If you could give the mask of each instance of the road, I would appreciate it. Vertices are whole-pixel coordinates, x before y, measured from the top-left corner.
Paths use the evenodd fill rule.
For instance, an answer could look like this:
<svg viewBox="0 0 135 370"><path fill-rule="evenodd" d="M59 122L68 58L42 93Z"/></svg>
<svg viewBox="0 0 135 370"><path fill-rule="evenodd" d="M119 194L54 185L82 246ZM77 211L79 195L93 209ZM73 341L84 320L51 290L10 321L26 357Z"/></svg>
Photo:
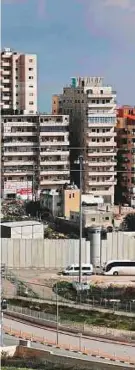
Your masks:
<svg viewBox="0 0 135 370"><path fill-rule="evenodd" d="M85 337L81 338L81 341L79 337L65 333L59 333L59 344L62 345L69 345L69 344L74 347L82 347L79 349L88 349L92 351L98 351L109 354L110 355L115 355L118 357L128 357L132 359L133 360L135 360L135 347L129 346L125 344L124 345L120 344L117 344L109 342L105 342L100 339L93 339ZM4 326L6 326L10 327L14 330L22 331L23 332L32 334L38 337L44 338L51 341L56 341L56 332L53 330L44 329L15 321L11 319L8 319L4 317Z"/></svg>
<svg viewBox="0 0 135 370"><path fill-rule="evenodd" d="M110 364L110 362L109 361L104 359L96 358L90 356L86 356L79 353L68 352L68 355L69 357L81 359L85 361L90 361L95 362L100 364L101 362L103 363ZM9 346L18 345L19 343L19 339L18 339L11 337L10 336L5 334L4 337L4 345ZM55 354L63 356L65 355L67 358L67 351L54 348L53 347L53 351L52 348L49 350ZM47 350L48 352L48 347L37 343L31 343L31 347L34 348L43 350ZM126 364L126 368L125 365L119 363L119 367L122 370L123 366L125 370L126 369L131 369L135 368L131 365ZM111 361L111 364L116 364L116 361L115 363ZM85 362L84 363L85 365Z"/></svg>

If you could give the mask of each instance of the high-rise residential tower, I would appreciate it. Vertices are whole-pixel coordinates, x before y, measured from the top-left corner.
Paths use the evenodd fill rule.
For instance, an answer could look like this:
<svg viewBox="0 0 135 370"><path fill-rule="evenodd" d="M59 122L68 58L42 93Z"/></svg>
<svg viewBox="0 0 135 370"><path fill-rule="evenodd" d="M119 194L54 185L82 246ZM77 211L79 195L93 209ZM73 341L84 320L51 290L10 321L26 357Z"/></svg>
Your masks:
<svg viewBox="0 0 135 370"><path fill-rule="evenodd" d="M135 107L128 106L124 106L119 108L117 112L117 124L116 128L117 140L117 176L116 197L116 202L123 203L127 203L130 205L135 205Z"/></svg>
<svg viewBox="0 0 135 370"><path fill-rule="evenodd" d="M84 162L83 167L83 191L87 193L92 193L96 195L103 196L106 203L114 203L114 191L116 183L116 174L115 170L116 162L116 145L115 138L116 134L114 129L116 125L116 93L111 86L105 85L102 77L81 77L77 78L72 78L72 82L70 86L63 89L63 94L53 96L52 105L52 114L70 114L70 142L71 148L70 152L71 168L71 179L77 181L77 168L75 162L79 154L83 155Z"/></svg>
<svg viewBox="0 0 135 370"><path fill-rule="evenodd" d="M10 114L19 112L21 114L33 114L37 112L37 56L34 54L22 54L15 52L8 48L5 48L1 53L1 107L2 111L5 114L10 112Z"/></svg>

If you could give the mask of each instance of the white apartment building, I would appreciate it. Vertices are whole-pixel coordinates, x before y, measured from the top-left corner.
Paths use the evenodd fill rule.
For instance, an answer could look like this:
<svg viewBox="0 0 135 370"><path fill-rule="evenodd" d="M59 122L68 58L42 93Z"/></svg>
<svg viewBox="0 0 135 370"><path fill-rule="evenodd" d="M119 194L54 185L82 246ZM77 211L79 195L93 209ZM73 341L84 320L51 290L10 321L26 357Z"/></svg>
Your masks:
<svg viewBox="0 0 135 370"><path fill-rule="evenodd" d="M78 78L73 78L71 86L63 88L63 95L53 97L53 103L52 107L54 112L55 106L63 114L70 114L70 132L71 142L70 140L71 148L71 165L73 170L75 167L74 162L76 155L83 154L84 161L83 166L83 190L85 193L89 193L100 196L103 196L105 202L114 204L114 189L116 182L115 176L116 176L115 168L116 164L116 151L115 134L114 130L116 123L116 92L113 91L111 86L105 86L104 83L103 78L97 77L88 77L84 78L80 77ZM79 147L81 149L75 151L75 147Z"/></svg>
<svg viewBox="0 0 135 370"><path fill-rule="evenodd" d="M69 153L69 116L65 115L41 115L40 118L40 190L49 189L49 190L53 189L57 189L62 188L65 183L70 183L70 176Z"/></svg>
<svg viewBox="0 0 135 370"><path fill-rule="evenodd" d="M5 48L1 53L1 109L5 111L5 115L9 109L12 115L12 111L17 111L22 114L22 113L29 114L33 114L37 112L37 56L34 54L22 54L13 51L9 48Z"/></svg>
<svg viewBox="0 0 135 370"><path fill-rule="evenodd" d="M55 117L50 115L35 115L10 115L2 116L2 186L3 196L6 197L18 196L24 199L33 199L37 198L40 190L49 189L56 189L62 187L64 184L69 182L70 169L69 168L69 117L60 115Z"/></svg>
<svg viewBox="0 0 135 370"><path fill-rule="evenodd" d="M32 199L32 194L35 195L36 185L36 181L38 183L38 167L39 147L38 130L39 132L38 116L28 115L8 115L2 117L2 187L4 197L9 197L14 195L14 197L19 196L25 199Z"/></svg>

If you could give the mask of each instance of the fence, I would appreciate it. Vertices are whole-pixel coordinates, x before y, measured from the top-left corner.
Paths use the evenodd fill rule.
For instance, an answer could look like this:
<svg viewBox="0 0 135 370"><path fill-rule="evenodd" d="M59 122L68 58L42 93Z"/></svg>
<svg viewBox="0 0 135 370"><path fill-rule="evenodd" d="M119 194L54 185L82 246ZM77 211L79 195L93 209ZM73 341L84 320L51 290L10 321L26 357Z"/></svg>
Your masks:
<svg viewBox="0 0 135 370"><path fill-rule="evenodd" d="M37 312L33 310L27 308L21 307L16 307L9 305L8 306L7 312L12 316L24 319L25 320L37 325L52 327L60 331L63 331L73 333L78 333L79 337L81 335L89 335L95 337L107 338L109 339L116 340L114 339L121 341L122 343L127 342L129 342L134 343L135 339L135 332L130 331L120 330L99 326L89 325L84 322L83 323L79 323L64 319L62 321L59 316L60 315L54 316L56 315L49 314L42 312Z"/></svg>

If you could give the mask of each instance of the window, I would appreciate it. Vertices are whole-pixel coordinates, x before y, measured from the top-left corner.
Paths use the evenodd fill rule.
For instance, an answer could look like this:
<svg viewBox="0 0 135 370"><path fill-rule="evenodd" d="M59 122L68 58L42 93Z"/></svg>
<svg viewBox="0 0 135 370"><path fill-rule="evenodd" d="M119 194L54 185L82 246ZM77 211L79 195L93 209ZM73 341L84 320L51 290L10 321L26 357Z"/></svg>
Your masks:
<svg viewBox="0 0 135 370"><path fill-rule="evenodd" d="M91 221L95 221L95 218L91 218Z"/></svg>
<svg viewBox="0 0 135 370"><path fill-rule="evenodd" d="M75 272L76 271L79 271L79 267L74 267Z"/></svg>
<svg viewBox="0 0 135 370"><path fill-rule="evenodd" d="M29 85L29 88L33 88L33 85Z"/></svg>
<svg viewBox="0 0 135 370"><path fill-rule="evenodd" d="M105 220L109 220L109 217L105 217Z"/></svg>
<svg viewBox="0 0 135 370"><path fill-rule="evenodd" d="M73 194L73 199L74 197L74 192Z"/></svg>
<svg viewBox="0 0 135 370"><path fill-rule="evenodd" d="M18 93L16 93L16 96L18 96Z"/></svg>
<svg viewBox="0 0 135 370"><path fill-rule="evenodd" d="M30 92L29 96L33 96L35 94L31 93Z"/></svg>
<svg viewBox="0 0 135 370"><path fill-rule="evenodd" d="M86 267L82 267L82 270L85 271L90 271L91 270L90 266L88 267L84 266Z"/></svg>
<svg viewBox="0 0 135 370"><path fill-rule="evenodd" d="M71 194L69 194L69 198L71 198Z"/></svg>
<svg viewBox="0 0 135 370"><path fill-rule="evenodd" d="M33 59L29 59L29 62L33 62Z"/></svg>
<svg viewBox="0 0 135 370"><path fill-rule="evenodd" d="M34 104L32 100L31 102L30 100L29 105L33 105Z"/></svg>
<svg viewBox="0 0 135 370"><path fill-rule="evenodd" d="M33 79L33 76L29 76L29 79Z"/></svg>
<svg viewBox="0 0 135 370"><path fill-rule="evenodd" d="M18 78L18 76L16 76L16 81Z"/></svg>
<svg viewBox="0 0 135 370"><path fill-rule="evenodd" d="M33 71L33 68L29 68L29 71Z"/></svg>

